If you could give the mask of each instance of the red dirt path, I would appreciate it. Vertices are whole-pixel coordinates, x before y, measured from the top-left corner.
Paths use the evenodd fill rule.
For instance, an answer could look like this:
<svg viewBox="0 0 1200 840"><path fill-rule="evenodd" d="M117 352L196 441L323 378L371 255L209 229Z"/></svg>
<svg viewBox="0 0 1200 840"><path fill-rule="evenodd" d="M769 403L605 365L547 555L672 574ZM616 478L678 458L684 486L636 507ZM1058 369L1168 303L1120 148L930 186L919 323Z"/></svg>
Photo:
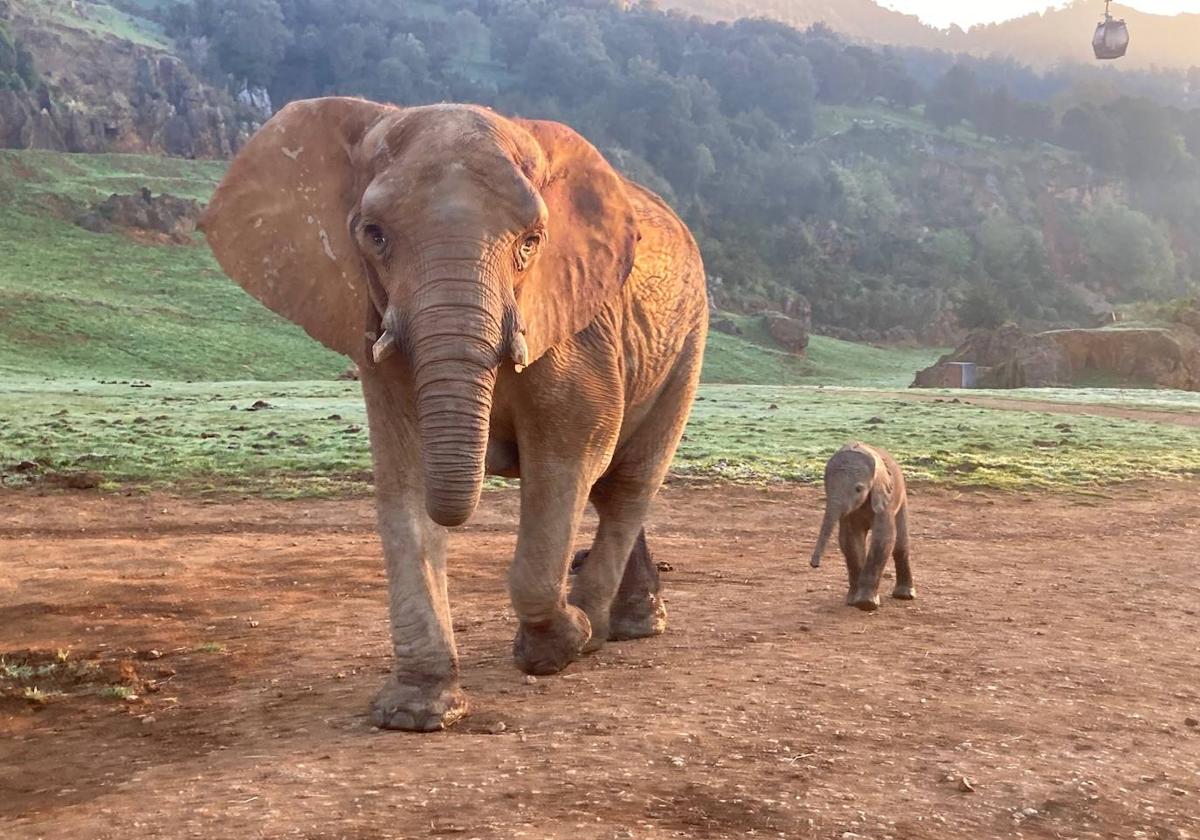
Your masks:
<svg viewBox="0 0 1200 840"><path fill-rule="evenodd" d="M871 616L842 606L843 570L835 555L818 571L807 566L820 500L814 489L668 487L649 527L652 550L675 569L663 575L672 627L658 639L610 645L557 676L527 684L511 663L509 648L515 625L502 587L517 502L510 492L489 495L473 523L452 539L452 596L472 716L449 732L425 736L378 732L367 725L366 704L388 668L383 577L369 501L208 503L170 497L0 494L0 653L8 659L70 648L72 661L99 660L100 674L39 705L0 691L0 836L7 838L572 838L985 838L1200 838L1200 729L1185 722L1200 717L1199 483L1128 486L1101 498L914 490L916 603L891 602ZM138 700L105 699L93 692L111 680L125 680Z"/></svg>

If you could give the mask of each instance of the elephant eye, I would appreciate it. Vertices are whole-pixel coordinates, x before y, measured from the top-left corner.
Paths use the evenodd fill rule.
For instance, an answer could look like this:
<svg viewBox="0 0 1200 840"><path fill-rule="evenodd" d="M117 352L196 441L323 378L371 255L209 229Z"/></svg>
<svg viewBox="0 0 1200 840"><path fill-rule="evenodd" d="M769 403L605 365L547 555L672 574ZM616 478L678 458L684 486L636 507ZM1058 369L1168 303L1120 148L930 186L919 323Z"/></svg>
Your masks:
<svg viewBox="0 0 1200 840"><path fill-rule="evenodd" d="M527 235L521 242L517 254L518 267L522 269L526 268L537 252L542 243L542 235L538 233Z"/></svg>
<svg viewBox="0 0 1200 840"><path fill-rule="evenodd" d="M363 227L362 232L365 239L378 251L382 251L388 246L388 239L386 234L380 226L373 224L368 224Z"/></svg>
<svg viewBox="0 0 1200 840"><path fill-rule="evenodd" d="M862 484L858 484L856 487L856 492L860 493L865 491L866 490L866 486Z"/></svg>

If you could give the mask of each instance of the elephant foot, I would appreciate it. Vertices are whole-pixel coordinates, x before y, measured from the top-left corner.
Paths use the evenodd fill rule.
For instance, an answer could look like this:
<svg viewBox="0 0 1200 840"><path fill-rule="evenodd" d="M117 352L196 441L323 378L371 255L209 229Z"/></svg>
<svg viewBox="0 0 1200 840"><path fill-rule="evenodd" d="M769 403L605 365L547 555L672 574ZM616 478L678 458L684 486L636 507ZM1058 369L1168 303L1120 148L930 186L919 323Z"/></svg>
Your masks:
<svg viewBox="0 0 1200 840"><path fill-rule="evenodd" d="M608 641L618 641L650 637L664 633L667 625L667 612L663 599L657 594L649 593L639 599L614 603L610 611L609 626L607 636Z"/></svg>
<svg viewBox="0 0 1200 840"><path fill-rule="evenodd" d="M375 726L385 729L421 732L437 731L451 726L468 713L468 702L455 677L447 678L408 674L392 674L371 704L371 719Z"/></svg>
<svg viewBox="0 0 1200 840"><path fill-rule="evenodd" d="M584 650L591 637L591 625L586 613L572 605L567 605L562 612L544 622L521 622L513 646L513 653L518 667L527 674L538 675L549 675L559 672L578 657Z"/></svg>
<svg viewBox="0 0 1200 840"><path fill-rule="evenodd" d="M895 599L902 600L914 600L916 596L915 586L910 583L906 584L897 584L890 595Z"/></svg>
<svg viewBox="0 0 1200 840"><path fill-rule="evenodd" d="M647 593L638 598L618 599L605 614L598 610L593 610L583 601L575 589L568 601L586 613L591 629L591 637L583 649L582 653L591 653L600 649L608 641L623 641L643 638L664 634L667 624L667 611L662 599L658 594Z"/></svg>
<svg viewBox="0 0 1200 840"><path fill-rule="evenodd" d="M878 593L852 592L847 596L847 605L856 607L863 611L871 612L877 610L880 604Z"/></svg>
<svg viewBox="0 0 1200 840"><path fill-rule="evenodd" d="M593 608L584 597L584 590L578 577L573 577L571 588L568 594L568 604L582 612L587 621L590 635L580 652L586 654L594 652L600 649L608 638L608 616L607 611ZM587 550L576 553L576 563L580 562L580 554L586 560ZM573 564L572 573L576 572L579 566Z"/></svg>
<svg viewBox="0 0 1200 840"><path fill-rule="evenodd" d="M619 641L649 637L665 632L667 615L665 605L660 595L660 580L658 567L649 551L643 529L639 534L628 558L618 590L610 605L603 609L592 608L579 576L575 577L569 601L585 610L592 625L592 638L584 652L590 652L601 647L605 641ZM571 565L571 573L577 576L588 560L590 552L582 549L574 555Z"/></svg>

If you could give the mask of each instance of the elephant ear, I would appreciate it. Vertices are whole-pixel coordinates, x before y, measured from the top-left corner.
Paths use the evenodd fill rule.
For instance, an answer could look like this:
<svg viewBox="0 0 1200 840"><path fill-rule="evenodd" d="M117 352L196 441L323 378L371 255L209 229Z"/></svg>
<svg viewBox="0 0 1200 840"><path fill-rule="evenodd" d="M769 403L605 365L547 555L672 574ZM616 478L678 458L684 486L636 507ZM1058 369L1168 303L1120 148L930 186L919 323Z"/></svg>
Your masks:
<svg viewBox="0 0 1200 840"><path fill-rule="evenodd" d="M516 289L518 306L524 319L531 361L587 327L595 319L606 302L619 293L633 266L638 234L634 208L621 177L592 145L566 125L544 121L518 121L539 143L547 160L546 174L537 185L549 213L547 240L541 255Z"/></svg>
<svg viewBox="0 0 1200 840"><path fill-rule="evenodd" d="M354 163L355 151L370 127L393 108L351 98L327 98L292 102L266 123L238 154L215 193L200 223L221 268L249 293L277 313L303 327L307 333L331 349L356 358L364 354L363 328L368 297L359 254L350 236L348 220L365 187Z"/></svg>
<svg viewBox="0 0 1200 840"><path fill-rule="evenodd" d="M870 497L872 509L875 514L883 514L889 511L894 488L893 476L885 460L872 450L872 454L874 461L874 474L870 493Z"/></svg>

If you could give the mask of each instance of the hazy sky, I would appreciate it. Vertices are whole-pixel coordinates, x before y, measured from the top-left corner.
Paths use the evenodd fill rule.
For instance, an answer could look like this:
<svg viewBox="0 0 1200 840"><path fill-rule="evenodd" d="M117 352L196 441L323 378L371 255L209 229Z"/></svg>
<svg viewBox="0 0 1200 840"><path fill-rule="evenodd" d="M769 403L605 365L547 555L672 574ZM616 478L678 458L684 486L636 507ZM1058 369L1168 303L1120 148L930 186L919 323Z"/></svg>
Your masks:
<svg viewBox="0 0 1200 840"><path fill-rule="evenodd" d="M956 23L965 28L973 24L1016 17L1032 12L1041 11L1050 6L1063 5L1052 0L1003 0L999 2L985 2L981 0L881 0L881 4L912 14L916 14L930 24L941 27ZM1142 11L1159 14L1174 14L1184 12L1200 13L1200 0L1133 0L1127 4ZM1102 14L1104 6L1103 0L1094 0L1098 15Z"/></svg>

